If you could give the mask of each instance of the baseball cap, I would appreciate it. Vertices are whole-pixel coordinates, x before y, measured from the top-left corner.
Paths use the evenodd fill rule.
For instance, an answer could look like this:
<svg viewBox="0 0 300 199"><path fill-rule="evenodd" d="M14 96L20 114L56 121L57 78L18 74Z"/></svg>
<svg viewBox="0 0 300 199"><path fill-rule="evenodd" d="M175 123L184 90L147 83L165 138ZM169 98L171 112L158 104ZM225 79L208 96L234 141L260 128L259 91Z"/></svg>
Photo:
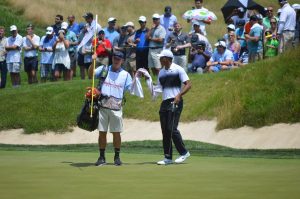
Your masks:
<svg viewBox="0 0 300 199"><path fill-rule="evenodd" d="M105 34L104 30L102 29L97 33L100 34Z"/></svg>
<svg viewBox="0 0 300 199"><path fill-rule="evenodd" d="M206 47L206 45L205 41L201 41L203 40L199 41L195 44L195 45L199 47L201 46L202 47Z"/></svg>
<svg viewBox="0 0 300 199"><path fill-rule="evenodd" d="M164 10L166 12L171 12L172 8L171 10L171 6L166 6Z"/></svg>
<svg viewBox="0 0 300 199"><path fill-rule="evenodd" d="M218 41L215 45L215 47L221 46L225 48L226 48L226 43L223 41Z"/></svg>
<svg viewBox="0 0 300 199"><path fill-rule="evenodd" d="M53 27L50 26L46 28L46 34L50 35L51 34L53 33Z"/></svg>
<svg viewBox="0 0 300 199"><path fill-rule="evenodd" d="M86 13L82 16L85 18L93 18L93 14L89 12Z"/></svg>
<svg viewBox="0 0 300 199"><path fill-rule="evenodd" d="M160 19L160 15L156 13L152 15L152 18L155 19Z"/></svg>
<svg viewBox="0 0 300 199"><path fill-rule="evenodd" d="M200 22L196 20L195 19L192 23L193 27L195 25L200 26Z"/></svg>
<svg viewBox="0 0 300 199"><path fill-rule="evenodd" d="M140 16L138 20L144 22L146 22L146 17L144 16Z"/></svg>
<svg viewBox="0 0 300 199"><path fill-rule="evenodd" d="M229 29L235 30L235 26L232 24L230 24L226 27Z"/></svg>
<svg viewBox="0 0 300 199"><path fill-rule="evenodd" d="M287 3L287 0L278 0L279 3Z"/></svg>
<svg viewBox="0 0 300 199"><path fill-rule="evenodd" d="M254 21L258 21L258 19L256 15L252 15L251 17L250 15L250 22L251 20Z"/></svg>
<svg viewBox="0 0 300 199"><path fill-rule="evenodd" d="M10 31L13 31L17 30L17 29L16 25L12 25L11 27L10 25Z"/></svg>
<svg viewBox="0 0 300 199"><path fill-rule="evenodd" d="M117 57L123 59L125 58L124 53L120 51L115 51L113 54L114 57Z"/></svg>
<svg viewBox="0 0 300 199"><path fill-rule="evenodd" d="M62 22L61 27L61 28L66 30L68 27L68 23L66 22Z"/></svg>
<svg viewBox="0 0 300 199"><path fill-rule="evenodd" d="M238 20L237 23L238 26L244 26L245 24L245 20Z"/></svg>
<svg viewBox="0 0 300 199"><path fill-rule="evenodd" d="M112 17L111 16L108 20L108 24L110 22L116 22L116 18Z"/></svg>
<svg viewBox="0 0 300 199"><path fill-rule="evenodd" d="M238 11L243 12L246 10L242 7L240 7L239 6Z"/></svg>
<svg viewBox="0 0 300 199"><path fill-rule="evenodd" d="M163 49L159 55L158 53L158 57L168 57L173 59L173 57L174 57L172 52L170 50L166 49L164 49L164 51Z"/></svg>
<svg viewBox="0 0 300 199"><path fill-rule="evenodd" d="M126 23L125 26L128 27L129 26L134 27L134 23L130 21Z"/></svg>

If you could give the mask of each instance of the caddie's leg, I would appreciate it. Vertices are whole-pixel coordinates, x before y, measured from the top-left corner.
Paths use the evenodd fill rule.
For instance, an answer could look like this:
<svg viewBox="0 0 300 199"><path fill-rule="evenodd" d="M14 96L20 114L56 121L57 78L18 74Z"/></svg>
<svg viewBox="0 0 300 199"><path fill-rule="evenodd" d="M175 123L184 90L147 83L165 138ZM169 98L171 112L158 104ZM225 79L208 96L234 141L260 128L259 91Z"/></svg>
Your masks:
<svg viewBox="0 0 300 199"><path fill-rule="evenodd" d="M95 164L97 166L101 166L106 164L105 155L105 150L107 143L106 137L107 133L108 132L103 132L99 131L98 143L99 147L100 156Z"/></svg>
<svg viewBox="0 0 300 199"><path fill-rule="evenodd" d="M116 166L120 166L122 163L120 159L120 153L121 141L121 137L120 132L112 132L113 136L113 142L115 153L114 159L114 163Z"/></svg>

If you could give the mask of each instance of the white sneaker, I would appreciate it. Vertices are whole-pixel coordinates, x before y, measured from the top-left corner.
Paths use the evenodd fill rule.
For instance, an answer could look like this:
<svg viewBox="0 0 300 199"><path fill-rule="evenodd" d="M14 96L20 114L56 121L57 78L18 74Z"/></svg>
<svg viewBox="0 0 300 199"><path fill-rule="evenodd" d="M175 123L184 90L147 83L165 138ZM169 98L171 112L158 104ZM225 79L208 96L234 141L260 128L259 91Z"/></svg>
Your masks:
<svg viewBox="0 0 300 199"><path fill-rule="evenodd" d="M173 163L171 159L164 158L163 160L157 162L158 165L165 165L172 164Z"/></svg>
<svg viewBox="0 0 300 199"><path fill-rule="evenodd" d="M179 157L175 160L175 163L181 163L185 161L190 155L190 154L188 151L186 154Z"/></svg>

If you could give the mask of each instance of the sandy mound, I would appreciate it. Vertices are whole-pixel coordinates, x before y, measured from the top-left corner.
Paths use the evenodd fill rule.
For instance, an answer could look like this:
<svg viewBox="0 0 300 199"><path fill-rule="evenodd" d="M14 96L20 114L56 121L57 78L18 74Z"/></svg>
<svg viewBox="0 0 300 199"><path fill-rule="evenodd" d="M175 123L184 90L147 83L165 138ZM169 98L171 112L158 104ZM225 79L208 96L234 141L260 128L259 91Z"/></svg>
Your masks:
<svg viewBox="0 0 300 199"><path fill-rule="evenodd" d="M244 127L237 129L228 129L216 132L215 129L216 125L216 121L196 121L198 122L186 123L180 123L179 128L182 134L184 140L193 140L222 145L237 148L247 149L251 148L262 149L277 149L300 148L300 123L290 125L288 124L278 124L266 127L255 129L248 127ZM97 143L98 135L97 131L89 132L82 130L76 127L72 132L62 134L58 134L51 132L47 132L43 134L34 134L28 135L24 134L22 129L3 131L0 132L0 143L7 144L20 144L41 145L62 144ZM161 140L162 138L159 122L152 122L129 119L124 119L124 131L122 134L122 141ZM108 134L108 141L112 143L112 136Z"/></svg>

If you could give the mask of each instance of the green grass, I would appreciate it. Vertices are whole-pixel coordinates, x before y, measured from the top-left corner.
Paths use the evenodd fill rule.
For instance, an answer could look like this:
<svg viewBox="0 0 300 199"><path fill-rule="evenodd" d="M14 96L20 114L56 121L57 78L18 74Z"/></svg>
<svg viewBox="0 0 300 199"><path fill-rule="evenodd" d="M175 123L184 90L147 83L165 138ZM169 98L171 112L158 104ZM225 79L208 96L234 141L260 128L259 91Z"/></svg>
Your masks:
<svg viewBox="0 0 300 199"><path fill-rule="evenodd" d="M226 157L249 158L261 158L284 159L300 159L300 150L298 149L267 150L247 149L236 149L228 147L200 142L186 140L185 143L186 146L193 156L212 157ZM0 144L0 151L27 151L60 152L93 152L98 150L97 144L84 144L62 145L14 145ZM128 153L139 154L162 154L162 141L151 141L146 141L122 142L122 152ZM107 152L113 152L114 150L112 143L109 143L107 147Z"/></svg>
<svg viewBox="0 0 300 199"><path fill-rule="evenodd" d="M189 158L186 164L165 166L158 166L154 163L160 159L160 155L131 154L123 153L122 157L124 164L120 167L111 166L113 154L107 154L108 165L96 168L93 164L97 157L97 153L44 152L32 152L0 151L1 160L0 165L1 187L0 192L1 198L10 199L20 198L24 199L41 198L45 199L88 198L220 198L241 198L245 199L262 198L298 198L300 192L299 188L300 178L300 161L285 159L265 159L196 157Z"/></svg>

